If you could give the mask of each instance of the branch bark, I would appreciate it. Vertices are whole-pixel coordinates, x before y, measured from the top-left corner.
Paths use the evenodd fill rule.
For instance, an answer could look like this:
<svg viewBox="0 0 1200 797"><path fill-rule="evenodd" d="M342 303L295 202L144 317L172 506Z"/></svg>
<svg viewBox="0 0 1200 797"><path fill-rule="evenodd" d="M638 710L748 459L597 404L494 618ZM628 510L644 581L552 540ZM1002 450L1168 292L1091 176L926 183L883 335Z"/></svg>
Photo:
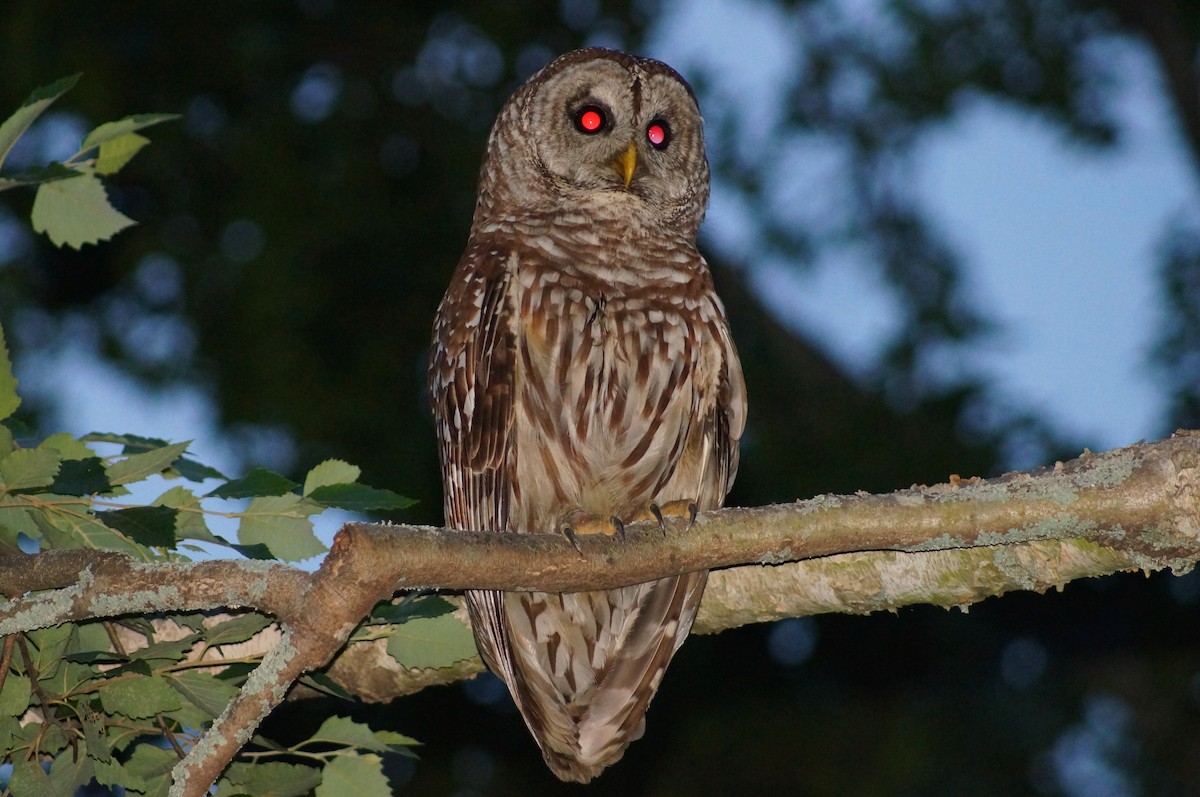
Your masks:
<svg viewBox="0 0 1200 797"><path fill-rule="evenodd" d="M1058 587L1073 579L1131 569L1188 571L1200 557L1200 432L1179 432L1171 439L1079 458L1050 468L987 480L951 478L947 484L914 487L885 495L821 496L792 504L705 513L690 530L674 529L664 537L655 526L630 527L626 544L607 538L583 538L579 553L561 538L539 535L505 535L362 523L345 525L321 568L312 575L279 565L242 561L149 565L109 553L72 551L0 558L0 592L15 598L0 607L0 636L70 621L129 614L245 606L277 617L283 633L241 692L176 769L173 795L202 795L301 674L328 664L373 605L401 588L574 591L609 588L700 569L714 569L695 630L710 633L748 623L826 612L866 613L916 603L962 606L1012 590ZM330 672L367 699L382 699L474 674L478 661L435 672L406 671L385 655L381 643L363 643L344 650Z"/></svg>

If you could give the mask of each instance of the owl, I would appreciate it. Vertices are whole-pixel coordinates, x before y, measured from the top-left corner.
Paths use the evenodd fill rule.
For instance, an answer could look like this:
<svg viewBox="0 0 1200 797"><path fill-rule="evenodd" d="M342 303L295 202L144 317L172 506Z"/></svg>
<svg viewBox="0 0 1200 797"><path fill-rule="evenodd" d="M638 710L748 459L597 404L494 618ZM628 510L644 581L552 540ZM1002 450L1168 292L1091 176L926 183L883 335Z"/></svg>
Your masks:
<svg viewBox="0 0 1200 797"><path fill-rule="evenodd" d="M440 448L446 523L450 528L508 533L579 533L621 530L622 524L669 506L703 510L720 507L735 477L746 414L745 384L723 308L695 242L710 190L699 106L689 85L673 69L657 61L593 47L562 55L528 80L504 105L489 136L468 243L436 316L428 381ZM467 603L479 651L490 668L504 681L551 770L562 780L589 782L643 734L646 710L673 655L690 631L708 575L698 572L611 590L566 594L469 590Z"/></svg>

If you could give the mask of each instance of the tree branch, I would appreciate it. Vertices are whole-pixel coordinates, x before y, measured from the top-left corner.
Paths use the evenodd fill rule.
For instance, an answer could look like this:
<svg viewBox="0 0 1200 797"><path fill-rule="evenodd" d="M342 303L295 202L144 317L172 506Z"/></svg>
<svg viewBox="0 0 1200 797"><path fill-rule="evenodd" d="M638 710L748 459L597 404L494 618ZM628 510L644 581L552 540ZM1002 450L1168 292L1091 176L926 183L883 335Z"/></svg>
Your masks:
<svg viewBox="0 0 1200 797"><path fill-rule="evenodd" d="M961 606L1014 589L1045 589L1078 578L1137 568L1188 571L1200 557L1200 433L1182 432L1167 440L1079 458L1050 469L901 490L887 495L823 496L786 505L704 513L690 530L674 529L665 538L655 526L630 527L625 544L609 538L582 538L580 553L556 536L483 533L361 523L344 526L319 571L311 575L285 566L243 561L148 564L101 552L68 551L0 558L0 593L21 597L0 606L0 636L69 621L129 614L245 606L277 617L284 635L211 729L178 766L172 795L202 795L299 675L329 663L374 604L402 588L574 591L609 588L702 569L714 569L696 627L704 633L748 623L832 611L862 613L917 603ZM470 661L447 672L415 673L399 667L377 642L350 646L330 672L336 676L370 671L360 695L379 700L474 673L481 665Z"/></svg>

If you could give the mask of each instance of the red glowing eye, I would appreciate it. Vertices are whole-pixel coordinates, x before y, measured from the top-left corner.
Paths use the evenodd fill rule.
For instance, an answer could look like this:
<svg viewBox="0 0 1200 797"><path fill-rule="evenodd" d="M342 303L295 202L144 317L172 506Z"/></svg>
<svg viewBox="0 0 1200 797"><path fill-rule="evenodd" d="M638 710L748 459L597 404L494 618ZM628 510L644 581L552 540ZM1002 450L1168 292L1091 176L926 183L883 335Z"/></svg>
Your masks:
<svg viewBox="0 0 1200 797"><path fill-rule="evenodd" d="M574 125L578 131L585 134L593 134L603 131L608 125L606 115L603 109L597 106L585 106L574 113Z"/></svg>
<svg viewBox="0 0 1200 797"><path fill-rule="evenodd" d="M649 124L646 130L647 139L654 148L660 150L665 149L670 142L671 134L669 126L665 120L660 119L656 119Z"/></svg>

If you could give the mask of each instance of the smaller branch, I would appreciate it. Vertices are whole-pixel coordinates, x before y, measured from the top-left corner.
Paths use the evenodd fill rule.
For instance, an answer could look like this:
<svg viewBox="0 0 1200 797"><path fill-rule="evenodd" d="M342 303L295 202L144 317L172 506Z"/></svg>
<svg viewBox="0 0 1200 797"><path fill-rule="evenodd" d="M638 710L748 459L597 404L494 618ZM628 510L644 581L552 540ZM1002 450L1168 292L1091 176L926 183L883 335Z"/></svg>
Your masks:
<svg viewBox="0 0 1200 797"><path fill-rule="evenodd" d="M46 721L52 721L53 717L52 705L48 696L42 688L39 682L40 677L38 669L29 653L26 639L22 636L18 636L15 641L23 662L33 693L38 697Z"/></svg>
<svg viewBox="0 0 1200 797"><path fill-rule="evenodd" d="M157 726L172 748L179 757L183 758L186 753L180 744L175 734L171 729L165 718L160 713L155 717Z"/></svg>
<svg viewBox="0 0 1200 797"><path fill-rule="evenodd" d="M0 593L22 597L0 605L0 636L69 622L131 614L247 607L276 616L287 611L309 587L310 575L283 564L244 560L226 560L191 563L171 562L144 563L116 553L72 550L54 550L32 555L0 556Z"/></svg>
<svg viewBox="0 0 1200 797"><path fill-rule="evenodd" d="M376 603L394 593L394 575L377 569L372 545L354 545L351 537L339 534L306 593L278 615L284 630L282 638L251 674L239 692L197 744L174 769L171 797L203 797L240 749L249 740L260 723L284 698L288 690L304 673L325 665L345 644L349 636Z"/></svg>
<svg viewBox="0 0 1200 797"><path fill-rule="evenodd" d="M121 656L125 656L127 652L124 645L112 623L108 621L104 621L102 625L106 633L113 648L114 652Z"/></svg>
<svg viewBox="0 0 1200 797"><path fill-rule="evenodd" d="M2 691L9 673L9 669L14 651L16 642L18 638L16 634L10 634L4 637L2 654L0 652L0 691Z"/></svg>

